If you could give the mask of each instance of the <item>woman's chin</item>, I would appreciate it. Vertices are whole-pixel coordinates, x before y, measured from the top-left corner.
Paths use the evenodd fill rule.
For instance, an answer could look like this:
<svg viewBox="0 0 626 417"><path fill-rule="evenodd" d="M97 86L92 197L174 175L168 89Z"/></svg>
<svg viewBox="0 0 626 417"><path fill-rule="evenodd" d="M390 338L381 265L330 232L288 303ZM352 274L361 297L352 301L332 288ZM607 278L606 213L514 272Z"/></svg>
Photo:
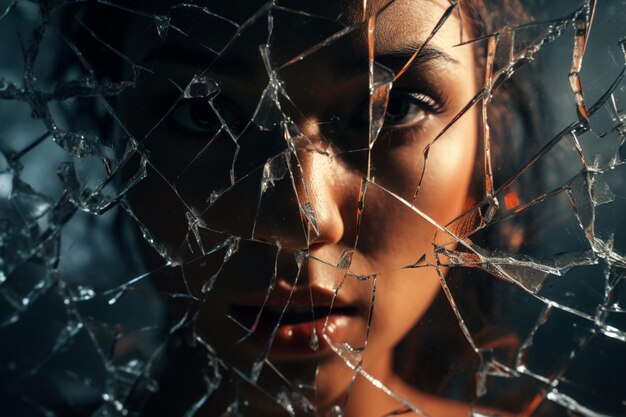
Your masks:
<svg viewBox="0 0 626 417"><path fill-rule="evenodd" d="M324 416L335 405L342 405L351 382L354 372L338 356L331 354L297 360L272 361L268 360L255 384L247 385L245 396L251 415L268 416L280 416L287 415L284 407L291 403L295 410L305 411L307 407L313 406L318 415Z"/></svg>

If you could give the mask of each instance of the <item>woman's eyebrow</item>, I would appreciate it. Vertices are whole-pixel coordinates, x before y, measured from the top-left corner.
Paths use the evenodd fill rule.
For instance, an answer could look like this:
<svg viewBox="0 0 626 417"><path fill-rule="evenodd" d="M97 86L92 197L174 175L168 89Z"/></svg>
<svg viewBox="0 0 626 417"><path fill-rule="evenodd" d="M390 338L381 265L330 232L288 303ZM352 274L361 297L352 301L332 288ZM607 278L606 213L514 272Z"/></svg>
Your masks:
<svg viewBox="0 0 626 417"><path fill-rule="evenodd" d="M262 62L259 55L257 65L253 67L251 64L241 57L227 55L219 56L209 51L184 45L176 45L176 47L167 47L149 54L140 62L145 62L155 59L162 62L167 62L191 68L203 69L207 73L215 75L217 74L234 78L240 78L252 82L252 80L263 75L259 70L262 66Z"/></svg>
<svg viewBox="0 0 626 417"><path fill-rule="evenodd" d="M402 68L414 55L421 48L420 52L411 63L411 68L425 67L426 70L435 70L436 68L451 64L456 65L461 63L449 54L444 51L428 45L422 46L416 45L412 47L407 46L393 49L385 50L384 52L375 54L375 62L396 71ZM353 60L350 64L337 66L335 73L335 78L340 79L346 79L369 72L369 61L365 58L359 58Z"/></svg>

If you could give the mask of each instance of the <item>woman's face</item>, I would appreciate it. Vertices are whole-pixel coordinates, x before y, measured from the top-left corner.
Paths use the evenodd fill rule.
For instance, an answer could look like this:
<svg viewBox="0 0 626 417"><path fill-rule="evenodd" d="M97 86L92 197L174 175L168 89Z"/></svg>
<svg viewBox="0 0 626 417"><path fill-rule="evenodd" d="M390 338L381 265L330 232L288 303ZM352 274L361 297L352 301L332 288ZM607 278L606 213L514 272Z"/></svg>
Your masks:
<svg viewBox="0 0 626 417"><path fill-rule="evenodd" d="M428 37L449 5L445 0L398 0L382 11L382 2L371 2L364 14L361 1L314 7L310 14L294 13L290 6L269 8L240 28L191 8L176 9L161 48L143 52L141 36L130 39L128 47L142 52L153 73L140 76L138 87L123 101L125 122L149 159L148 175L128 196L134 213L177 266L171 286L184 283L184 292L194 295L195 331L228 364L248 375L267 352L268 361L296 386L316 385L315 403L323 407L335 402L348 387L354 372L344 362L357 364L364 347L363 370L384 382L390 377L392 349L425 312L440 287L434 252L436 243L450 240L432 222L445 226L468 206L477 150L477 113L470 109L444 132L430 148L425 166L424 151L478 91L472 46L457 46L462 40L462 19L455 11L401 76L394 78L381 131L372 145L369 137L391 81ZM270 392L283 384L267 363L258 380ZM261 6L226 6L219 13L235 17ZM357 27L320 48L320 44L347 25ZM368 73L368 50L374 50L373 84ZM211 50L224 50L217 60ZM311 16L326 12L328 20Z"/></svg>

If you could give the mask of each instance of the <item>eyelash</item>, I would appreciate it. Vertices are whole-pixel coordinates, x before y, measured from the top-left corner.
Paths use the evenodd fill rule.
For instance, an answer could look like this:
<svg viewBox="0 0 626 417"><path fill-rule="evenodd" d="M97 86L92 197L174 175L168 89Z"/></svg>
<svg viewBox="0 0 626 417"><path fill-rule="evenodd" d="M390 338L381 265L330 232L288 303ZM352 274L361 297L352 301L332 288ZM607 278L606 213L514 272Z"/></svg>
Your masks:
<svg viewBox="0 0 626 417"><path fill-rule="evenodd" d="M412 104L421 104L427 106L429 111L433 113L437 113L440 112L441 106L436 100L429 96L423 93L413 92L415 93L410 93L406 94L415 102Z"/></svg>

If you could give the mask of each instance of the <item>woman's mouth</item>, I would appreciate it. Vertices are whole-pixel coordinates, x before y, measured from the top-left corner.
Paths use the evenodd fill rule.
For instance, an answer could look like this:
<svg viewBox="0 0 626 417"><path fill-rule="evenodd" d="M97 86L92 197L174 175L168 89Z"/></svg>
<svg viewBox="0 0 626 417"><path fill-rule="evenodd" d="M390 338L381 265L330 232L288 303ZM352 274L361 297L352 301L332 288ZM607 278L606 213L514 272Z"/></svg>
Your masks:
<svg viewBox="0 0 626 417"><path fill-rule="evenodd" d="M359 311L356 308L335 297L332 291L316 288L297 290L288 293L277 287L266 301L266 295L259 295L248 297L245 302L230 305L229 314L251 331L250 340L262 350L271 342L270 357L309 356L329 352L330 350L329 342L333 344L343 341L346 330Z"/></svg>

